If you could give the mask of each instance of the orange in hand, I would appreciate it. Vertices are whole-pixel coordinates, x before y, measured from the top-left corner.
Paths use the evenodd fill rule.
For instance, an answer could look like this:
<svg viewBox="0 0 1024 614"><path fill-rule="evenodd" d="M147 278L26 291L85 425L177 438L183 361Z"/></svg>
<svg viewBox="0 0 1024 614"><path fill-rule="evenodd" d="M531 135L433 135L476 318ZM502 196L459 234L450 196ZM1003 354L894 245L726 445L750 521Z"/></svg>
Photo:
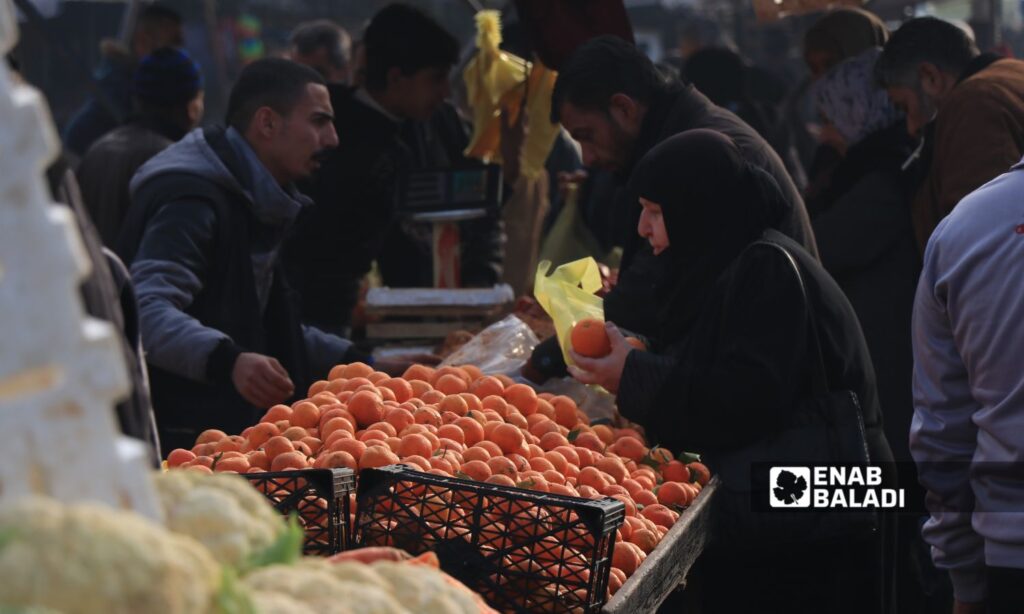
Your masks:
<svg viewBox="0 0 1024 614"><path fill-rule="evenodd" d="M608 355L611 351L610 341L606 331L604 322L595 318L584 318L576 323L572 329L570 336L571 344L574 351L582 356L592 358L600 358Z"/></svg>

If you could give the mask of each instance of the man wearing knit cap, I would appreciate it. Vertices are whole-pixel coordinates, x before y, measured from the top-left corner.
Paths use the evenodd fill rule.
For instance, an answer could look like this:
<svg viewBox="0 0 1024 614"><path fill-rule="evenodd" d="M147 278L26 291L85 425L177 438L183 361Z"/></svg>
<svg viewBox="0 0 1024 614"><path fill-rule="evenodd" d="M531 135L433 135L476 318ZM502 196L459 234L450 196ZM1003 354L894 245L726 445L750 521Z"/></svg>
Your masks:
<svg viewBox="0 0 1024 614"><path fill-rule="evenodd" d="M133 95L136 113L131 121L111 132L91 146L78 167L78 177L84 201L104 244L110 247L115 243L129 205L129 181L139 167L159 152L180 139L200 122L203 114L203 79L198 66L184 50L169 48L162 48L145 57L137 68L133 80Z"/></svg>

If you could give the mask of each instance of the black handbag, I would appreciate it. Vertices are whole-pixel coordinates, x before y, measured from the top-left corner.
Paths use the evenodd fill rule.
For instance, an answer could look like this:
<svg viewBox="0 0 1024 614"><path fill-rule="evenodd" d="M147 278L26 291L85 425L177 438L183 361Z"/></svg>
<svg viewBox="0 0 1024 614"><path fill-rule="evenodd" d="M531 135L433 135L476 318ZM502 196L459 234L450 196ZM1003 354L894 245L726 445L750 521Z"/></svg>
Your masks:
<svg viewBox="0 0 1024 614"><path fill-rule="evenodd" d="M771 466L805 467L839 465L868 465L870 460L862 410L856 393L848 390L833 391L830 387L813 309L797 262L785 247L763 237L748 246L765 245L778 250L790 263L798 280L808 316L809 335L815 355L811 397L805 400L793 413L793 419L779 430L752 444L736 449L705 455L707 463L722 483L718 496L715 542L728 547L765 546L780 544L819 543L863 537L879 531L878 510L859 510L855 511L824 509L790 510L772 509L769 504L770 490L769 475Z"/></svg>

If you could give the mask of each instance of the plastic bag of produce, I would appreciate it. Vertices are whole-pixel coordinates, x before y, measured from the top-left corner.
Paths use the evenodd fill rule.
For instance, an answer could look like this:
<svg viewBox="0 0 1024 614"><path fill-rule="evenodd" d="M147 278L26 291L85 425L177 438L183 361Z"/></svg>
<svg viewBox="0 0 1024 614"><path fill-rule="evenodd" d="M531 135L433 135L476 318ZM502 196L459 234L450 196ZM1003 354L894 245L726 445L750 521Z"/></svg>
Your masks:
<svg viewBox="0 0 1024 614"><path fill-rule="evenodd" d="M467 343L446 358L441 364L445 366L474 365L487 375L503 374L508 375L518 373L527 362L534 348L540 342L528 325L513 314L488 327L475 336Z"/></svg>
<svg viewBox="0 0 1024 614"><path fill-rule="evenodd" d="M584 413L593 421L613 421L616 413L615 397L599 386L591 386L585 385L571 377L552 378L539 388L537 392L546 392L557 395L563 395L571 398Z"/></svg>
<svg viewBox="0 0 1024 614"><path fill-rule="evenodd" d="M603 299L593 294L602 288L602 280L597 262L590 257L560 265L550 276L546 275L551 267L551 262L546 260L540 263L535 278L534 294L542 307L552 318L564 359L567 365L573 364L568 353L570 346L570 333L576 322L587 317L604 320Z"/></svg>

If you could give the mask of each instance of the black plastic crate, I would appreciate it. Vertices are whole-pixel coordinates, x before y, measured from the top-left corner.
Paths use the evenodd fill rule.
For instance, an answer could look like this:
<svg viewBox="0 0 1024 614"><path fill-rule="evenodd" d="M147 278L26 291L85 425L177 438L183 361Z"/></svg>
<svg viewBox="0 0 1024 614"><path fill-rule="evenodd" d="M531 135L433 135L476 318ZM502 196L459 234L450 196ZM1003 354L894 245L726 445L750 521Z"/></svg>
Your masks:
<svg viewBox="0 0 1024 614"><path fill-rule="evenodd" d="M355 491L355 474L351 469L343 468L312 469L244 474L254 487L264 494L275 508L286 516L296 511L305 533L304 553L312 555L331 555L342 551L351 543L349 495Z"/></svg>
<svg viewBox="0 0 1024 614"><path fill-rule="evenodd" d="M598 612L605 601L615 535L625 516L624 504L614 499L588 500L423 473L402 464L363 471L359 474L355 543L360 546L394 546L418 555L429 550L437 553L442 569L482 595L495 608L505 612Z"/></svg>

